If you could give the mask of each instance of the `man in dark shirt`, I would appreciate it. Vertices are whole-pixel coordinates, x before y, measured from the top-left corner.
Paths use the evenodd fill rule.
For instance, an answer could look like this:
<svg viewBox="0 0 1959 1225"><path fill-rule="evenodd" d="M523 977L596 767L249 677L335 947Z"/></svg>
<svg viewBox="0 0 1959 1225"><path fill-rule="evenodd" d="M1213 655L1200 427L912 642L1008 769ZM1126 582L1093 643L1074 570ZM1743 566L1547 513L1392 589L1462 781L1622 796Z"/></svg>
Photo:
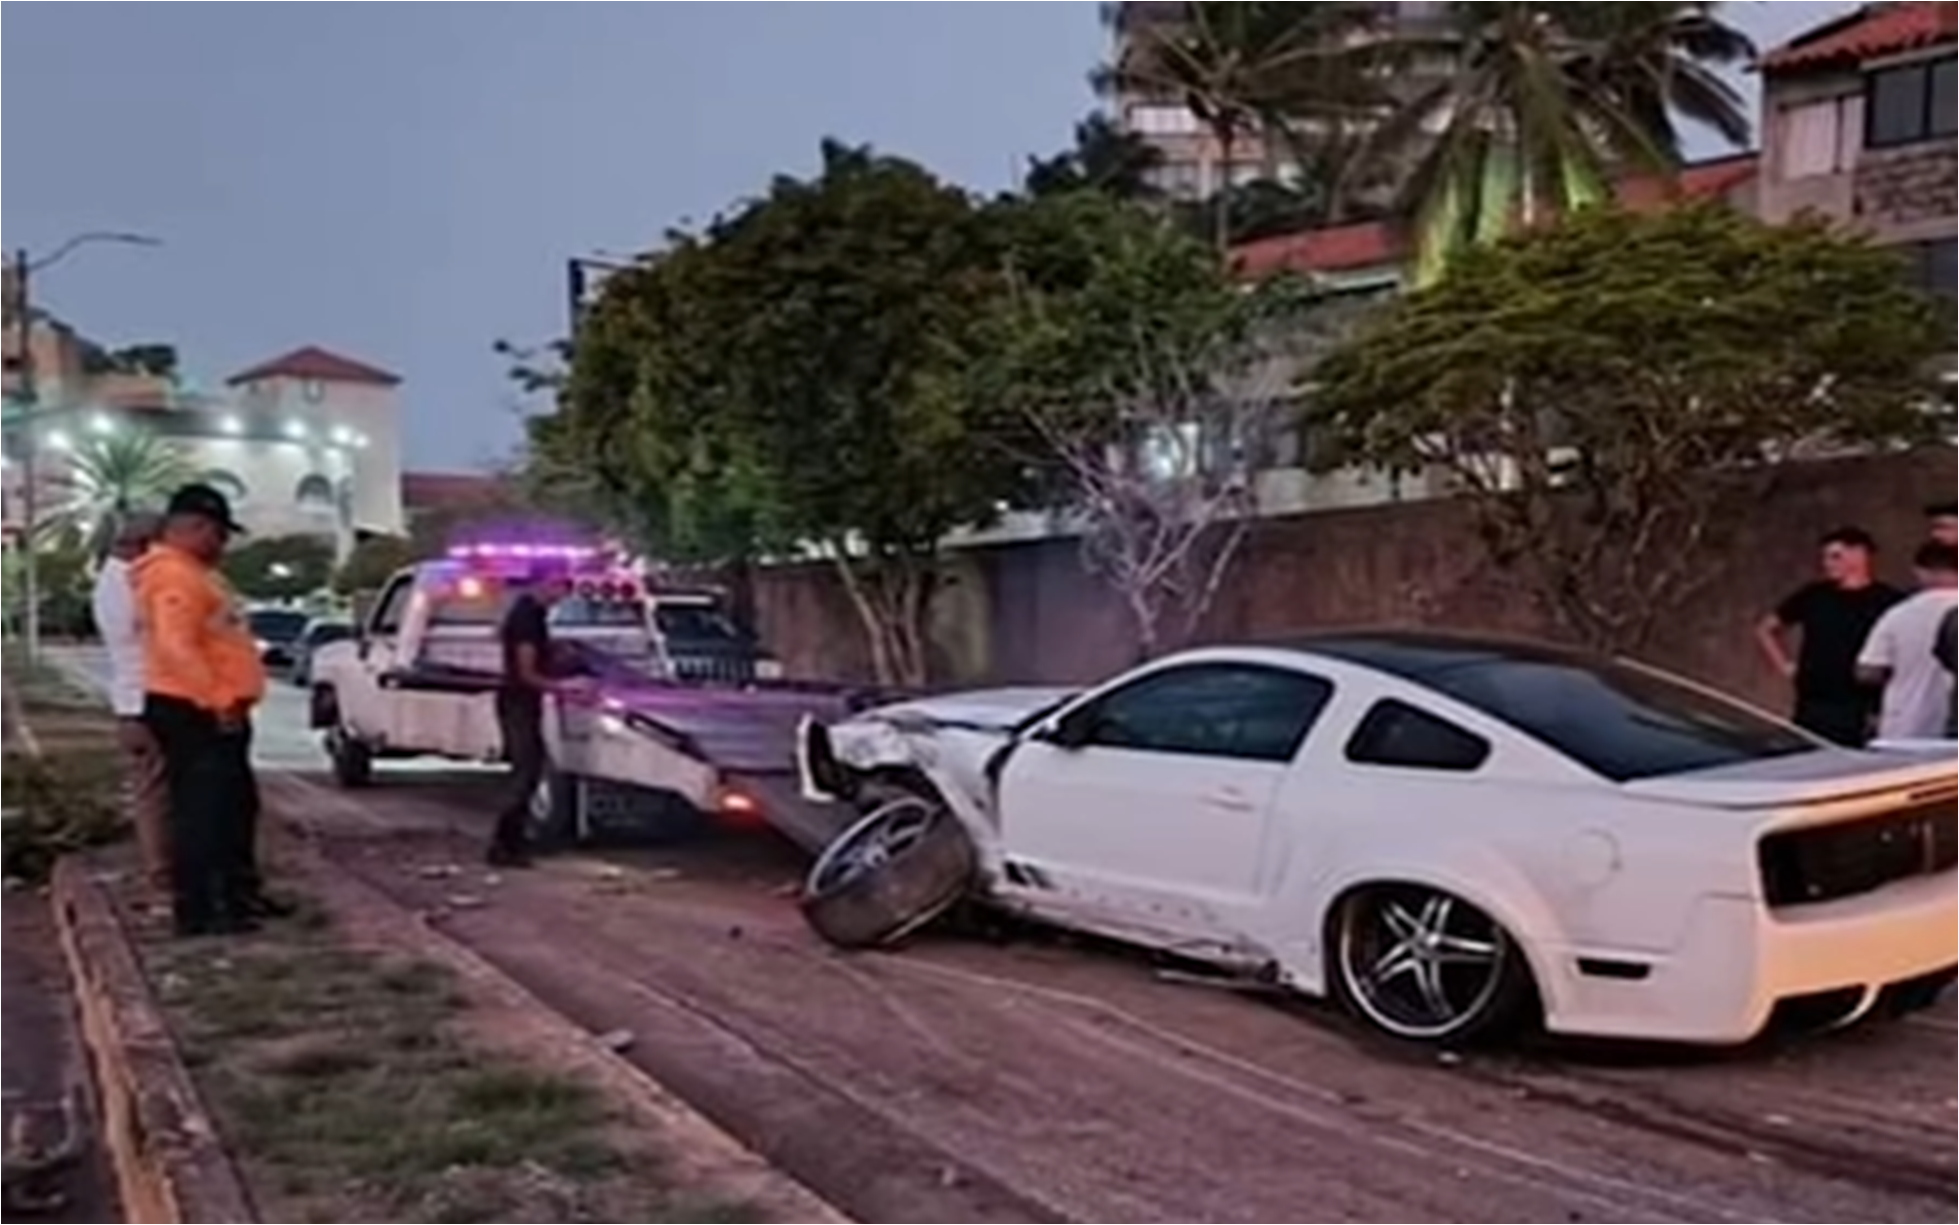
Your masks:
<svg viewBox="0 0 1959 1225"><path fill-rule="evenodd" d="M505 756L511 767L506 801L499 813L487 858L494 867L522 867L530 862L529 816L548 764L543 721L546 695L566 685L552 676L548 609L570 590L566 575L556 572L535 576L528 588L519 593L505 613L499 631L502 659L501 680L495 701Z"/></svg>
<svg viewBox="0 0 1959 1225"><path fill-rule="evenodd" d="M1758 626L1758 640L1771 665L1794 684L1794 722L1831 741L1853 747L1863 746L1869 737L1880 691L1859 680L1855 661L1877 619L1904 596L1901 591L1874 579L1875 540L1861 528L1845 527L1825 535L1821 542L1822 579L1806 585L1785 598ZM1790 629L1800 633L1797 655L1791 658L1784 639Z"/></svg>

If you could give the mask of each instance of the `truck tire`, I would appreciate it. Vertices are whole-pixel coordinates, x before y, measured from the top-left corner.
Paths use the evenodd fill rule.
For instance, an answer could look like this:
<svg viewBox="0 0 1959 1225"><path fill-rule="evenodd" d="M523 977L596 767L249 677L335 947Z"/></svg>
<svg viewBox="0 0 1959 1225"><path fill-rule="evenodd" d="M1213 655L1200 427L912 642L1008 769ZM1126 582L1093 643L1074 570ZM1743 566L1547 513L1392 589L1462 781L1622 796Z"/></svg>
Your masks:
<svg viewBox="0 0 1959 1225"><path fill-rule="evenodd" d="M844 832L823 851L808 875L800 905L806 922L821 938L842 949L863 949L892 946L942 916L969 892L978 860L971 841L955 815L938 797L907 793L883 803Z"/></svg>
<svg viewBox="0 0 1959 1225"><path fill-rule="evenodd" d="M531 800L529 812L529 835L535 845L543 849L557 849L571 846L579 840L578 814L582 782L548 764Z"/></svg>
<svg viewBox="0 0 1959 1225"><path fill-rule="evenodd" d="M340 727L335 727L326 734L326 746L335 780L342 788L355 789L370 786L373 780L373 752L367 745Z"/></svg>

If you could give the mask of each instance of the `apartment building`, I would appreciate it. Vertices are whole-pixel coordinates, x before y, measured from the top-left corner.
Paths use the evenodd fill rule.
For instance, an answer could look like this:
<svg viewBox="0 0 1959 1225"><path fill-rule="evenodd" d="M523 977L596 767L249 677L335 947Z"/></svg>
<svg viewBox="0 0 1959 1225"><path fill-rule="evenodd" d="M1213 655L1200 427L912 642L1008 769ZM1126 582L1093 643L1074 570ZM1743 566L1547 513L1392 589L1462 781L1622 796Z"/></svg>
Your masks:
<svg viewBox="0 0 1959 1225"><path fill-rule="evenodd" d="M1951 3L1866 4L1771 51L1762 58L1762 152L1753 207L1763 218L1780 221L1810 210L1867 229L1877 240L1903 248L1911 260L1914 277L1924 288L1951 297L1955 291L1955 237L1959 232L1959 63L1958 6Z"/></svg>

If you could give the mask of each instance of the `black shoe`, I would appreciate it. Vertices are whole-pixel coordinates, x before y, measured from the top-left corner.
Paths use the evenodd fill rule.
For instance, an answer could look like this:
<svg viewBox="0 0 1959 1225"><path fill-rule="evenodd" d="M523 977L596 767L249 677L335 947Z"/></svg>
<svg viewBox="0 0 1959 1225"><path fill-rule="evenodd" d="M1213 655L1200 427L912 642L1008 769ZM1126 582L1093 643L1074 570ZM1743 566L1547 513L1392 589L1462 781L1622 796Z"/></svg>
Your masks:
<svg viewBox="0 0 1959 1225"><path fill-rule="evenodd" d="M512 869L520 869L532 867L535 859L527 848L502 846L493 846L486 855L486 863L493 868Z"/></svg>
<svg viewBox="0 0 1959 1225"><path fill-rule="evenodd" d="M249 919L277 920L289 918L297 913L297 906L286 900L262 893L254 893L237 904L237 913Z"/></svg>
<svg viewBox="0 0 1959 1225"><path fill-rule="evenodd" d="M174 923L175 934L181 938L248 934L260 930L261 925L254 918L238 915L224 915L212 917L177 918Z"/></svg>

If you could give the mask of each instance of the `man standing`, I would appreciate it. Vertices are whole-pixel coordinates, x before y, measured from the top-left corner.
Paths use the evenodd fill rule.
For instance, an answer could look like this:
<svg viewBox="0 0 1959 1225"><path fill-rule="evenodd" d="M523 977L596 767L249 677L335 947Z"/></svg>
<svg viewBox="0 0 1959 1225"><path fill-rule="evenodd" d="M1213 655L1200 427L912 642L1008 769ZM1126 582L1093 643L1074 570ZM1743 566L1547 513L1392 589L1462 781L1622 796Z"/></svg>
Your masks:
<svg viewBox="0 0 1959 1225"><path fill-rule="evenodd" d="M1757 625L1757 636L1762 651L1777 672L1793 681L1795 723L1827 739L1854 748L1867 742L1877 705L1877 690L1858 677L1857 657L1877 620L1903 597L1900 591L1874 579L1875 542L1866 531L1847 526L1825 535L1820 542L1823 577L1793 592ZM1784 639L1792 628L1801 635L1797 654L1792 660Z"/></svg>
<svg viewBox="0 0 1959 1225"><path fill-rule="evenodd" d="M174 917L178 933L185 936L246 931L256 926L250 880L242 868L252 780L238 745L252 708L264 696L265 678L254 638L215 568L230 538L241 531L223 494L208 485L192 484L178 489L168 502L161 540L135 563L134 579L144 647L145 719L164 756L168 801Z"/></svg>
<svg viewBox="0 0 1959 1225"><path fill-rule="evenodd" d="M499 627L503 671L495 702L504 752L510 767L507 798L498 816L487 858L491 866L526 867L531 860L530 811L548 763L543 728L545 697L552 692L568 688L568 683L552 678L548 616L550 607L567 594L571 586L565 573L553 571L533 574L530 585L513 599Z"/></svg>
<svg viewBox="0 0 1959 1225"><path fill-rule="evenodd" d="M1951 674L1940 658L1940 626L1959 604L1959 549L1930 540L1918 548L1912 562L1921 590L1892 607L1877 621L1857 660L1860 677L1868 684L1883 687L1877 737L1889 740L1917 740L1945 738L1953 708Z"/></svg>
<svg viewBox="0 0 1959 1225"><path fill-rule="evenodd" d="M145 695L142 659L130 567L152 544L159 528L154 514L134 514L121 518L107 556L98 572L92 594L93 619L108 656L110 705L116 719L118 740L127 758L126 788L144 876L157 901L165 901L171 896L167 838L167 793L163 760L155 740L143 720Z"/></svg>

